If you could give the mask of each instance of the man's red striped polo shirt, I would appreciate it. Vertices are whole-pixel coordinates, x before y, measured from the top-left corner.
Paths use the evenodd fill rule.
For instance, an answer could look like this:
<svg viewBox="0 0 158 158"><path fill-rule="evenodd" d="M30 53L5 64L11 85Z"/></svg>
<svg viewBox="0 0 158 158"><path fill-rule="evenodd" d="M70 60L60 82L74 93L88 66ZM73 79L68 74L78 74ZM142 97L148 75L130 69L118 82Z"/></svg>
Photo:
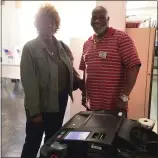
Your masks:
<svg viewBox="0 0 158 158"><path fill-rule="evenodd" d="M125 32L117 30L112 28L108 28L108 30L106 34L100 41L95 44L94 39L95 35L89 38L85 43L83 49L83 53L79 69L86 72L86 80L87 94L88 104L91 110L107 109L110 110L116 109L116 103L123 88L125 83L125 78L126 70L136 65L140 65L141 63L139 58L133 41ZM104 52L107 53L106 58L99 57L100 52Z"/></svg>

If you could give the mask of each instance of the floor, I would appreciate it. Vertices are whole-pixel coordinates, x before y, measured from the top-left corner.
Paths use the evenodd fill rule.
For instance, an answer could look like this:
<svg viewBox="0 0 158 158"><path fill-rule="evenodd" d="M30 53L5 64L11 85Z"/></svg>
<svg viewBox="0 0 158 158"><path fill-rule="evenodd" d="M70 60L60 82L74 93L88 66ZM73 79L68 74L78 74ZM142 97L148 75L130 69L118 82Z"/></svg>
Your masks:
<svg viewBox="0 0 158 158"><path fill-rule="evenodd" d="M18 94L14 86L15 85L9 81L11 80L4 80L3 78L2 87L2 135L2 157L20 157L20 155L24 141L25 133L25 126L24 128L25 122L25 116L23 104L23 92L21 86L19 89ZM155 79L154 78L153 82L151 110L151 118L155 120L157 117L157 80ZM65 123L69 118L69 112L68 107L67 109L64 121Z"/></svg>
<svg viewBox="0 0 158 158"><path fill-rule="evenodd" d="M25 117L23 105L23 95L20 94L14 95L11 93L13 89L13 84L9 82L11 81L6 81L6 88L2 83L2 157L19 157L20 155L22 145L24 141L25 131L24 132Z"/></svg>
<svg viewBox="0 0 158 158"><path fill-rule="evenodd" d="M2 87L2 132L2 157L20 157L21 152L24 141L25 133L25 116L23 103L24 95L23 97L23 92L21 87L18 88L21 90L17 91L18 90L14 89L14 84L9 80L4 80L3 78ZM69 118L69 112L67 107L66 114L64 120L64 124Z"/></svg>

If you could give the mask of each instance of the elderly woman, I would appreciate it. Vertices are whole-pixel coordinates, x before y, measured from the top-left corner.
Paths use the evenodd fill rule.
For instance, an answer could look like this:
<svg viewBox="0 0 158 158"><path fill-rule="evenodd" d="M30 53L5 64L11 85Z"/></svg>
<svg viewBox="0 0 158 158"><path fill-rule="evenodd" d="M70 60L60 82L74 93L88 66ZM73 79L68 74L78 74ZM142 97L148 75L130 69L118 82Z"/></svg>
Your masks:
<svg viewBox="0 0 158 158"><path fill-rule="evenodd" d="M57 40L54 35L59 28L60 22L60 18L58 13L52 5L47 4L41 7L38 12L35 19L35 26L39 34L37 38L30 41L25 44L23 50L21 61L21 79L25 94L25 101L24 101L27 119L26 126L26 135L25 142L22 153L21 158L36 158L41 142L44 131L45 133L45 141L47 141L53 134L59 130L62 125L65 111L67 104L69 94L72 99L73 83L73 58L71 53L68 47L63 43Z"/></svg>

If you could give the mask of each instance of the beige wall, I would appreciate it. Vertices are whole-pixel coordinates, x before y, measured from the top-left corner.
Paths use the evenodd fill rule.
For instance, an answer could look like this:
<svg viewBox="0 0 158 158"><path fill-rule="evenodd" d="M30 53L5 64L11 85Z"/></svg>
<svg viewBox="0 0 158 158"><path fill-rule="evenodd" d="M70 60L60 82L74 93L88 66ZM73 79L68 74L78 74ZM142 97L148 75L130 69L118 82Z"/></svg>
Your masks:
<svg viewBox="0 0 158 158"><path fill-rule="evenodd" d="M70 41L70 46L72 53L73 51L74 59L74 66L78 71L82 77L83 72L78 70L81 57L83 46L83 45L85 41L84 39L74 38L73 37ZM70 110L70 116L72 116L76 114L77 112L84 111L85 109L81 104L81 92L82 91L78 90L74 92L73 93L74 97L74 101L75 102L71 103Z"/></svg>
<svg viewBox="0 0 158 158"><path fill-rule="evenodd" d="M126 14L126 1L96 1L96 5L99 6L104 6L108 11L110 19L110 26L111 26L120 30L123 30L124 32L125 28Z"/></svg>
<svg viewBox="0 0 158 158"><path fill-rule="evenodd" d="M139 57L142 63L138 77L135 85L132 91L130 96L129 107L129 118L137 119L141 117L149 117L148 115L150 100L149 101L150 95L150 90L151 90L150 86L151 80L151 76L153 60L154 50L155 30L154 28L150 29L151 28L131 28L127 29L127 31L128 34L133 40L137 49Z"/></svg>

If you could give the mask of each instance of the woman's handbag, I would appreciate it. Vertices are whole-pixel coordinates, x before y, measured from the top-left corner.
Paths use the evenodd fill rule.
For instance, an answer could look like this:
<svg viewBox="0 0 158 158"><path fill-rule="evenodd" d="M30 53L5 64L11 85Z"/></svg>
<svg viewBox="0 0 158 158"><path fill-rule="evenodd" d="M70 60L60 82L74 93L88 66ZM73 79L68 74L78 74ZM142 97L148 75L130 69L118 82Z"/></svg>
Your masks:
<svg viewBox="0 0 158 158"><path fill-rule="evenodd" d="M82 84L82 80L81 80L80 76L74 67L73 68L73 91L78 90L76 89L80 88L81 84ZM68 47L61 41L60 42L61 44L65 51L66 51L67 55L70 59L72 62L73 58L72 53Z"/></svg>

